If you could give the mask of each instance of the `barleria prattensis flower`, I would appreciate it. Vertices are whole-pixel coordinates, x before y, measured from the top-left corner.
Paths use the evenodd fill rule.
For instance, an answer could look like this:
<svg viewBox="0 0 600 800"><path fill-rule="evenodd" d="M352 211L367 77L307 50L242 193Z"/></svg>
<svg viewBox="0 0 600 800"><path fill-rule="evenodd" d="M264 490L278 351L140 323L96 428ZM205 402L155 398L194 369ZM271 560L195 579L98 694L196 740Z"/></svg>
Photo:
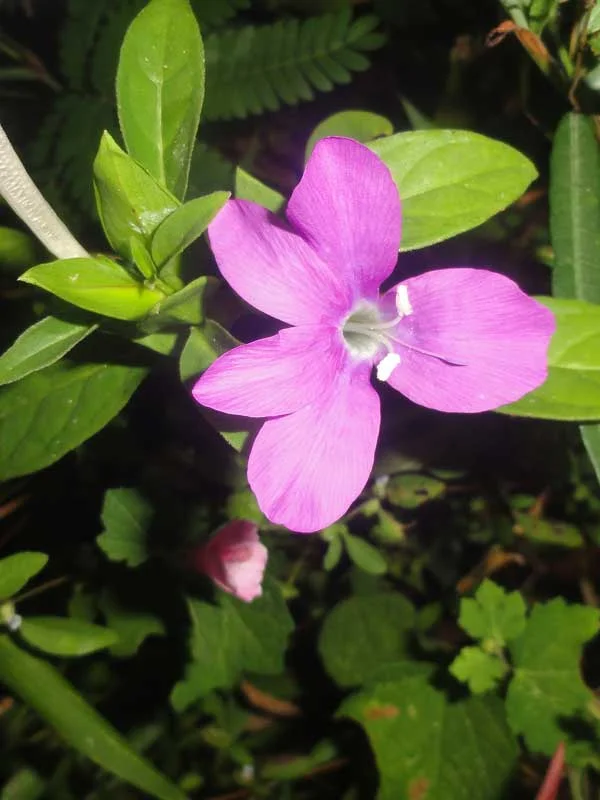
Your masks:
<svg viewBox="0 0 600 800"><path fill-rule="evenodd" d="M339 519L364 488L371 472L380 425L380 399L371 382L371 373L422 406L446 412L474 413L493 409L516 400L543 383L547 373L547 350L554 327L552 312L525 294L510 278L484 269L450 268L430 271L404 280L381 295L380 286L395 269L400 241L401 213L398 191L386 165L364 145L349 139L333 137L319 141L286 208L286 221L249 201L230 200L209 227L209 239L220 271L232 288L250 305L288 325L276 335L234 348L217 359L197 381L192 394L199 403L222 412L265 419L252 445L248 465L248 480L263 512L272 521L298 532L315 532Z"/></svg>

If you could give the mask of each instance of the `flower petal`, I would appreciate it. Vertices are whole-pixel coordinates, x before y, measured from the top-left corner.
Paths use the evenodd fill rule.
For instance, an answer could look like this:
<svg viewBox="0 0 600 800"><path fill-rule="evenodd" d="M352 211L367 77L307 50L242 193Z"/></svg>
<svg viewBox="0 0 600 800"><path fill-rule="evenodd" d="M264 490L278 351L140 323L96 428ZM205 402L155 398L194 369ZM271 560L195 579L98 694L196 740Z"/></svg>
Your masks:
<svg viewBox="0 0 600 800"><path fill-rule="evenodd" d="M341 339L335 329L316 325L285 328L274 336L239 346L223 354L206 370L193 387L192 395L198 403L224 413L252 417L271 417L295 412L321 395L334 380L344 361L345 353Z"/></svg>
<svg viewBox="0 0 600 800"><path fill-rule="evenodd" d="M458 268L432 271L404 281L412 311L396 328L394 335L404 345L396 347L402 361L389 378L389 384L415 402L440 411L470 413L493 409L516 400L543 383L547 374L547 351L555 325L552 312L525 294L510 278L485 270ZM386 296L386 302L397 291L395 286Z"/></svg>
<svg viewBox="0 0 600 800"><path fill-rule="evenodd" d="M270 212L255 203L241 200L229 200L208 228L209 240L221 273L234 290L245 300L257 309L278 319L293 325L307 324L330 320L337 321L350 307L352 298L339 279L302 237L291 231L285 223Z"/></svg>
<svg viewBox="0 0 600 800"><path fill-rule="evenodd" d="M302 178L292 195L287 207L287 216L293 228L302 234L326 263L336 271L355 292L354 301L360 298L375 299L378 288L393 270L397 260L400 241L401 212L398 191L387 167L380 158L365 146L353 140L339 137L330 137L318 141L307 164Z"/></svg>
<svg viewBox="0 0 600 800"><path fill-rule="evenodd" d="M248 478L262 511L272 522L281 524L296 532L310 533L328 526L341 517L363 489L371 472L380 422L380 401L369 380L370 365L348 366L324 395L294 414L267 421L258 433L249 457Z"/></svg>

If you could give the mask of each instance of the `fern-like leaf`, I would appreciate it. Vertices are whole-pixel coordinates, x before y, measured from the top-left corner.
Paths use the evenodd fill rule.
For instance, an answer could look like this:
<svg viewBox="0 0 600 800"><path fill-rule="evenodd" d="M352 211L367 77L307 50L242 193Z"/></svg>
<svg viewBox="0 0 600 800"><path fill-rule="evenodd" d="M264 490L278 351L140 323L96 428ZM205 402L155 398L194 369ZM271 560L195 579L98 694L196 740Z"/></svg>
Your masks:
<svg viewBox="0 0 600 800"><path fill-rule="evenodd" d="M191 0L191 5L203 31L210 30L220 27L231 21L237 13L250 7L250 0Z"/></svg>
<svg viewBox="0 0 600 800"><path fill-rule="evenodd" d="M282 104L294 105L303 100L313 100L315 91L329 91L337 84L349 83L353 72L366 70L370 63L364 52L376 49L384 43L384 36L376 31L378 19L371 15L353 19L349 8L337 13L313 17L303 21L292 19L279 21L272 25L258 27L248 26L212 34L206 40L207 85L204 112L205 117L212 120L239 118L280 108Z"/></svg>

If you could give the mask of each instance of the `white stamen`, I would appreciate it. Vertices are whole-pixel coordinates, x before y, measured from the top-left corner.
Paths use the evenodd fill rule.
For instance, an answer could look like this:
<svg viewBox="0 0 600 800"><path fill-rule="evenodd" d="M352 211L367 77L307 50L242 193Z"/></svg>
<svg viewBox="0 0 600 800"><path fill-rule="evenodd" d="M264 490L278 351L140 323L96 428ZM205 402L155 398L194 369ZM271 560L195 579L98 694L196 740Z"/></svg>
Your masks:
<svg viewBox="0 0 600 800"><path fill-rule="evenodd" d="M409 316L414 312L408 296L408 288L404 285L398 285L396 293L396 307L400 316Z"/></svg>
<svg viewBox="0 0 600 800"><path fill-rule="evenodd" d="M396 353L390 352L376 365L376 376L379 381L387 381L396 368L401 362L401 357Z"/></svg>

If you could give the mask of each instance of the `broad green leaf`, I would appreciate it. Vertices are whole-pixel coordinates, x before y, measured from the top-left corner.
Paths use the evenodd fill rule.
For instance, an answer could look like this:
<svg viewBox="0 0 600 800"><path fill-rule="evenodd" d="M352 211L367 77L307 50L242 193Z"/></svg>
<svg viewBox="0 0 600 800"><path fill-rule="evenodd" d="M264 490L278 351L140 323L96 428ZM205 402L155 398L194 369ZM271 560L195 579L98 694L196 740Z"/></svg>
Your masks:
<svg viewBox="0 0 600 800"><path fill-rule="evenodd" d="M123 561L130 567L137 567L148 558L146 537L153 515L152 505L135 489L111 489L106 492L101 517L105 529L97 538L97 543L110 560L117 561Z"/></svg>
<svg viewBox="0 0 600 800"><path fill-rule="evenodd" d="M190 641L190 658L184 678L176 684L171 694L171 701L176 710L181 711L199 698L216 688L228 688L234 685L245 671L271 675L281 673L284 667L284 655L289 634L293 628L293 623L279 587L272 581L268 579L263 583L263 595L248 604L221 592L218 597L219 605L210 604L193 598L187 598L191 622Z"/></svg>
<svg viewBox="0 0 600 800"><path fill-rule="evenodd" d="M27 551L23 551L4 558L0 560L0 600L5 600L12 597L23 588L28 581L44 568L48 560L48 556L43 553Z"/></svg>
<svg viewBox="0 0 600 800"><path fill-rule="evenodd" d="M471 637L484 641L488 647L494 649L501 649L505 644L521 635L525 627L526 621L526 607L524 599L518 591L507 592L491 580L485 579L475 593L475 598L463 598L460 602L459 624Z"/></svg>
<svg viewBox="0 0 600 800"><path fill-rule="evenodd" d="M52 366L32 374L18 382L0 390L0 481L39 470L53 463L99 431L121 411L148 371L144 368L102 363L74 364L63 360Z"/></svg>
<svg viewBox="0 0 600 800"><path fill-rule="evenodd" d="M19 280L39 287L78 307L100 314L122 320L136 320L146 315L165 295L156 289L150 289L134 279L124 268L109 259L99 258L79 258L60 260L35 266L20 276Z"/></svg>
<svg viewBox="0 0 600 800"><path fill-rule="evenodd" d="M478 646L468 646L463 648L448 669L453 676L469 686L470 691L474 694L481 694L495 688L499 682L508 671L508 665L496 655L486 652Z"/></svg>
<svg viewBox="0 0 600 800"><path fill-rule="evenodd" d="M105 590L100 600L99 606L106 618L106 623L110 629L116 633L118 638L116 642L110 646L111 655L118 657L128 657L134 655L147 637L154 635L165 635L165 629L161 620L153 614L124 607L113 595Z"/></svg>
<svg viewBox="0 0 600 800"><path fill-rule="evenodd" d="M428 679L411 661L402 677L400 669L393 670L398 674L368 687L344 701L338 715L352 718L364 728L373 750L380 777L377 800L487 800L504 797L517 756L518 748L506 725L502 704L496 697L479 698L450 702L430 684Z"/></svg>
<svg viewBox="0 0 600 800"><path fill-rule="evenodd" d="M553 273L553 293L559 297L579 299L600 304L600 274L597 268L600 249L600 149L597 141L593 119L582 114L568 113L562 118L555 135L551 157L550 188L550 236L555 258ZM581 428L583 441L600 480L600 428L592 425ZM594 417L600 420L600 412Z"/></svg>
<svg viewBox="0 0 600 800"><path fill-rule="evenodd" d="M69 745L109 772L139 788L143 793L161 800L186 800L185 795L147 761L132 749L128 742L100 715L82 697L51 665L20 648L6 635L0 637L0 680L43 718Z"/></svg>
<svg viewBox="0 0 600 800"><path fill-rule="evenodd" d="M235 198L252 201L275 213L279 212L285 202L285 198L280 193L264 184L257 178L248 173L240 167L237 167L235 171Z"/></svg>
<svg viewBox="0 0 600 800"><path fill-rule="evenodd" d="M381 665L402 659L406 654L410 634L415 622L414 606L401 595L389 592L363 596L354 596L336 605L326 618L319 639L319 652L328 673L342 687L354 686L363 683Z"/></svg>
<svg viewBox="0 0 600 800"><path fill-rule="evenodd" d="M546 382L539 388L517 401L498 410L505 413L542 418L581 421L600 419L600 306L580 301L544 297L538 299L554 313L557 326L550 345L548 356L549 373Z"/></svg>
<svg viewBox="0 0 600 800"><path fill-rule="evenodd" d="M4 385L17 381L31 373L51 365L63 357L76 345L96 329L96 325L71 323L55 317L45 317L24 331L0 357L0 385Z"/></svg>
<svg viewBox="0 0 600 800"><path fill-rule="evenodd" d="M375 575L383 575L387 570L387 563L384 557L376 548L363 538L346 533L343 538L348 555L351 561L361 569L370 574Z"/></svg>
<svg viewBox="0 0 600 800"><path fill-rule="evenodd" d="M156 229L152 238L151 251L154 261L159 269L169 260L183 251L196 239L203 233L230 196L230 192L216 191L211 194L191 200L176 209L160 223Z"/></svg>
<svg viewBox="0 0 600 800"><path fill-rule="evenodd" d="M117 102L120 125L128 151L138 161L164 186L180 198L185 196L190 163L204 96L204 51L199 29L188 0L151 0L129 27L121 49L117 78Z"/></svg>
<svg viewBox="0 0 600 800"><path fill-rule="evenodd" d="M533 609L526 627L521 636L509 645L514 667L514 675L508 690L506 706L509 723L515 734L522 734L530 750L551 756L559 742L567 737L564 722L583 711L593 695L581 678L580 665L583 645L598 632L600 612L596 609L579 605L567 605L561 597L544 604L538 604Z"/></svg>
<svg viewBox="0 0 600 800"><path fill-rule="evenodd" d="M402 251L417 249L449 238L479 225L518 199L537 175L535 168L529 160L515 149L503 143L472 132L452 130L430 130L402 133L380 139L369 145L390 168L402 201Z"/></svg>
<svg viewBox="0 0 600 800"><path fill-rule="evenodd" d="M115 631L83 621L75 619L46 616L24 618L19 628L19 633L28 644L47 653L60 656L82 656L113 645L119 638Z"/></svg>
<svg viewBox="0 0 600 800"><path fill-rule="evenodd" d="M309 158L315 145L320 139L331 136L339 136L351 138L363 143L367 143L381 136L390 136L393 132L393 125L387 118L370 111L358 110L348 110L332 114L316 126L308 140L305 152L305 160Z"/></svg>
<svg viewBox="0 0 600 800"><path fill-rule="evenodd" d="M203 301L205 292L211 281L215 283L215 278L211 279L206 276L200 276L180 290L165 298L153 308L145 324L145 328L150 328L164 320L179 320L194 325L202 324L204 317Z"/></svg>
<svg viewBox="0 0 600 800"><path fill-rule="evenodd" d="M442 495L445 490L445 483L437 478L420 473L402 473L392 477L386 487L386 498L391 504L407 508L416 508L425 503Z"/></svg>
<svg viewBox="0 0 600 800"><path fill-rule="evenodd" d="M179 206L179 202L145 169L119 147L109 133L104 131L94 165L94 187L99 215L106 235L113 249L128 259L135 260L131 247L131 240L137 240L149 250L151 237L160 223Z"/></svg>

